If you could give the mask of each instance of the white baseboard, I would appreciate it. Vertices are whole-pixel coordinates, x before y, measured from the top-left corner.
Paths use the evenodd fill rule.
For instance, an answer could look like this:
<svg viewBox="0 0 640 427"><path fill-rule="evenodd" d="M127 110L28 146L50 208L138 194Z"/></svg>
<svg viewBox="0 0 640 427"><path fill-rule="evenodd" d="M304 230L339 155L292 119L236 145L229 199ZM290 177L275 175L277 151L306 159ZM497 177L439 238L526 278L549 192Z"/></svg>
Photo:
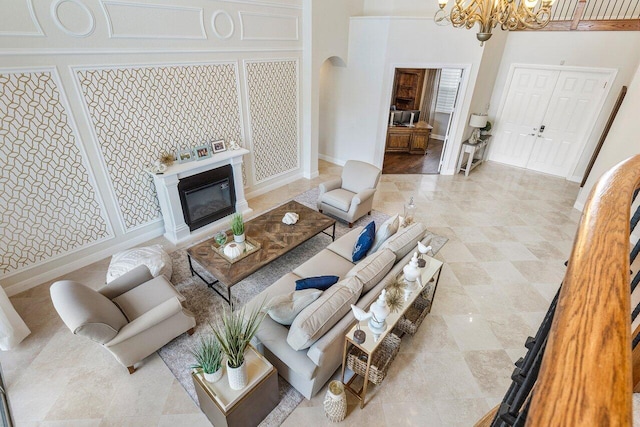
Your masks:
<svg viewBox="0 0 640 427"><path fill-rule="evenodd" d="M428 137L430 137L430 139L442 140L443 141L445 140L445 136L443 135L436 135L432 134Z"/></svg>
<svg viewBox="0 0 640 427"><path fill-rule="evenodd" d="M319 154L318 156L320 160L321 159L331 163L335 164L339 166L344 166L346 163L346 161L329 156L323 154Z"/></svg>
<svg viewBox="0 0 640 427"><path fill-rule="evenodd" d="M574 175L566 178L568 181L577 183L581 183L583 177L581 176Z"/></svg>
<svg viewBox="0 0 640 427"><path fill-rule="evenodd" d="M158 226L133 238L122 241L116 244L86 255L74 260L70 262L65 262L64 258L51 262L52 266L64 261L64 264L50 269L43 273L35 275L6 287L4 289L8 296L12 296L30 289L44 283L52 280L101 260L112 255L117 252L130 248L148 241L162 235L164 228L163 223L158 223ZM79 254L74 254L69 257L76 258Z"/></svg>

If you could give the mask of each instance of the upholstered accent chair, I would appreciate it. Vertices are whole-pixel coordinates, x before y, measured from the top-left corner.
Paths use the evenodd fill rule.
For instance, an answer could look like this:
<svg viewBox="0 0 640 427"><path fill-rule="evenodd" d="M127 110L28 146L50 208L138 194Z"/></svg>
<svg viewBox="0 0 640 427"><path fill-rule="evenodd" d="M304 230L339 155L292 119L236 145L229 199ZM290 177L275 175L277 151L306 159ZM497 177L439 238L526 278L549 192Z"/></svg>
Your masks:
<svg viewBox="0 0 640 427"><path fill-rule="evenodd" d="M106 348L131 374L135 371L134 364L156 351L173 339L185 332L192 334L196 324L194 315L182 306L183 296L162 276L153 278L149 270L145 265L141 265L96 291L78 282L66 280L56 282L49 288L54 307L65 324L75 334L89 338Z"/></svg>
<svg viewBox="0 0 640 427"><path fill-rule="evenodd" d="M351 228L353 223L366 214L371 214L373 199L381 173L380 169L368 163L349 159L344 166L341 178L336 179L320 184L320 193L317 205L319 211L328 213L347 222Z"/></svg>

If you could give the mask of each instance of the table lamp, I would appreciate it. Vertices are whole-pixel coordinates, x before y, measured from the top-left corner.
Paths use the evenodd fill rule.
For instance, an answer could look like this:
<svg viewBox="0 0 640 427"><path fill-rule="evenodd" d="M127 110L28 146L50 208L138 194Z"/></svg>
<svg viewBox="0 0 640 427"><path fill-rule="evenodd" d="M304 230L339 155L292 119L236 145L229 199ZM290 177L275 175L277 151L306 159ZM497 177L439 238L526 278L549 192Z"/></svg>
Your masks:
<svg viewBox="0 0 640 427"><path fill-rule="evenodd" d="M480 129L485 127L487 123L488 117L486 114L472 114L469 121L469 126L475 128L470 139L470 143L476 143L480 138Z"/></svg>

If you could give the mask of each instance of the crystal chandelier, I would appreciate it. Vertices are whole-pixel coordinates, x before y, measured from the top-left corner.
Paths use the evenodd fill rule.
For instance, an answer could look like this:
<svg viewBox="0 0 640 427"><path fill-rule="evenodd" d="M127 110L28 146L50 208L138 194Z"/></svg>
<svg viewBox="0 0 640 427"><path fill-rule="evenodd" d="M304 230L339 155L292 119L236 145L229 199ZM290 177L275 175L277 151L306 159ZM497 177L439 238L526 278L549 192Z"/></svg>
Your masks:
<svg viewBox="0 0 640 427"><path fill-rule="evenodd" d="M491 30L499 24L503 30L531 29L540 29L547 25L551 17L551 10L554 0L542 0L538 7L538 0L455 0L455 4L448 16L444 10L448 0L438 0L440 10L436 11L435 19L438 24L449 20L454 27L464 27L470 30L477 22L480 27L477 37L481 44L492 36Z"/></svg>

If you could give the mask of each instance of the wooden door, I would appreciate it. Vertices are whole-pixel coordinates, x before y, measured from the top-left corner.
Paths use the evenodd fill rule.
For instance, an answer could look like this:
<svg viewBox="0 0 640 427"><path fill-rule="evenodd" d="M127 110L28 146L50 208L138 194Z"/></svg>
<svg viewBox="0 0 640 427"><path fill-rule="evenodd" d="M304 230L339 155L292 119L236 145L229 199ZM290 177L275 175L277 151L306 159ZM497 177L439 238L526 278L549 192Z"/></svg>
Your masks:
<svg viewBox="0 0 640 427"><path fill-rule="evenodd" d="M508 92L502 115L498 121L490 152L490 159L499 162L524 168L528 162L536 140L537 131L544 117L560 71L520 68L516 68Z"/></svg>
<svg viewBox="0 0 640 427"><path fill-rule="evenodd" d="M536 142L527 165L528 169L564 177L568 177L583 148L597 114L597 109L605 92L605 86L608 79L608 73L588 72L562 71L560 75L546 113L537 134Z"/></svg>

